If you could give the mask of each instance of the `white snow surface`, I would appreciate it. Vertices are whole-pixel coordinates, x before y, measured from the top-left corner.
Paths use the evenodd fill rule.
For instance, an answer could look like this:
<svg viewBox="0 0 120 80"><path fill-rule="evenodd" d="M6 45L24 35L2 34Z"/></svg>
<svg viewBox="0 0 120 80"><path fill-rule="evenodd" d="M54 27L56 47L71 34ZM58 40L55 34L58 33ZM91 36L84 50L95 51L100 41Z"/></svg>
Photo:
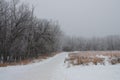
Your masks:
<svg viewBox="0 0 120 80"><path fill-rule="evenodd" d="M0 80L120 80L120 64L114 65L97 65L81 66L73 66L69 68L67 68L65 63L64 62L65 56L69 53L65 52L62 52L64 53L61 53L53 57L48 59L41 62L31 64L27 65L10 66L6 67L1 67L0 70Z"/></svg>

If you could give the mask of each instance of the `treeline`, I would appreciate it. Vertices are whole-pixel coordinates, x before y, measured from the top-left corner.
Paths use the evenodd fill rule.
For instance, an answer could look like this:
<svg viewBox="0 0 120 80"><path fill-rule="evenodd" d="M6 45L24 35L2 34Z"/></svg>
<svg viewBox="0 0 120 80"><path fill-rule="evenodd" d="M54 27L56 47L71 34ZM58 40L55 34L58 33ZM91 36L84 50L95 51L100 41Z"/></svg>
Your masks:
<svg viewBox="0 0 120 80"><path fill-rule="evenodd" d="M120 36L118 35L114 35L112 36L108 36L100 38L95 37L93 38L86 38L80 37L82 38L70 37L64 37L64 41L63 50L66 51L87 51L92 50L101 51L105 51L110 50L108 51L116 50L120 50Z"/></svg>
<svg viewBox="0 0 120 80"><path fill-rule="evenodd" d="M30 10L29 6L25 5L26 4L22 4L17 0L12 0L9 2L8 2L4 0L0 0L0 62L4 63L7 62L13 62L20 61L25 59L38 57L40 55L44 53L49 54L52 52L54 52L59 51L59 50L61 46L59 46L60 42L61 31L57 22L50 21L43 19L39 19L35 17L33 13L34 13L34 8L31 8Z"/></svg>
<svg viewBox="0 0 120 80"><path fill-rule="evenodd" d="M120 50L120 36L109 36L102 38L85 38L79 37L81 38L65 36L61 30L57 22L44 19L38 19L34 14L34 8L29 8L29 6L22 4L17 0L12 0L9 2L4 0L0 0L0 62L2 63L11 62L15 62L20 61L25 59L29 59L36 58L39 56L43 54L51 54L52 52L63 51L78 51L97 50L101 51L106 50Z"/></svg>

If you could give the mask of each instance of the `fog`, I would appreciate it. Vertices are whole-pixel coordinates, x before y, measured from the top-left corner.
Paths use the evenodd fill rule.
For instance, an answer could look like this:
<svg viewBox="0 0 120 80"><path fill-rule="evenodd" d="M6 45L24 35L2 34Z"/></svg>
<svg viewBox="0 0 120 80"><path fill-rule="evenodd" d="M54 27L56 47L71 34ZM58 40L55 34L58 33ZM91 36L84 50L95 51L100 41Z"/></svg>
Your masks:
<svg viewBox="0 0 120 80"><path fill-rule="evenodd" d="M92 37L94 36L97 37L101 37L109 35L119 35L120 33L120 0L23 0L21 1L27 3L31 6L32 4L35 8L35 15L40 18L45 19L56 21L58 21L61 27L61 28L65 34L72 36Z"/></svg>

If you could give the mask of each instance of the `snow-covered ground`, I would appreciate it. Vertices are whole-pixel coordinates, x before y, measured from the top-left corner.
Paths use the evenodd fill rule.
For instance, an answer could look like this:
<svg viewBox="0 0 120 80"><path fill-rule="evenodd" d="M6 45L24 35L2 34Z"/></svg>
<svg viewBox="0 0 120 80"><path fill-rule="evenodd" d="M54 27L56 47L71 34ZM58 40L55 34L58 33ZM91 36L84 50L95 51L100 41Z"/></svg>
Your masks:
<svg viewBox="0 0 120 80"><path fill-rule="evenodd" d="M22 66L17 66L1 67L0 70L0 80L120 80L120 64L114 65L97 65L81 66L75 66L68 68L67 68L65 63L64 65L64 60L66 55L68 54L67 52L63 52L63 53L57 55L53 57L48 59L41 62L31 64Z"/></svg>
<svg viewBox="0 0 120 80"><path fill-rule="evenodd" d="M67 72L66 77L67 79L65 80L120 80L120 65L111 65L103 66L105 65L100 65L94 66L96 65L93 65L89 66L77 66L68 68L66 71Z"/></svg>

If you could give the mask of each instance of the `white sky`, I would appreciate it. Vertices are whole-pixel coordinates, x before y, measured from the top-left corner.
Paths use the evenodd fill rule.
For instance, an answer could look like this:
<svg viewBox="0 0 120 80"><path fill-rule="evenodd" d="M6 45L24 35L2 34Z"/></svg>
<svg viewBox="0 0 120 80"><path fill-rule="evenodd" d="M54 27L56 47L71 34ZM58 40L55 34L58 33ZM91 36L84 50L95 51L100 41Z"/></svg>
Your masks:
<svg viewBox="0 0 120 80"><path fill-rule="evenodd" d="M21 0L28 3L31 5L34 5L35 9L35 15L40 18L44 18L50 20L50 19L54 20L58 20L62 30L68 35L73 36L78 36L91 37L96 36L100 37L110 35L119 35L120 33L120 0Z"/></svg>

